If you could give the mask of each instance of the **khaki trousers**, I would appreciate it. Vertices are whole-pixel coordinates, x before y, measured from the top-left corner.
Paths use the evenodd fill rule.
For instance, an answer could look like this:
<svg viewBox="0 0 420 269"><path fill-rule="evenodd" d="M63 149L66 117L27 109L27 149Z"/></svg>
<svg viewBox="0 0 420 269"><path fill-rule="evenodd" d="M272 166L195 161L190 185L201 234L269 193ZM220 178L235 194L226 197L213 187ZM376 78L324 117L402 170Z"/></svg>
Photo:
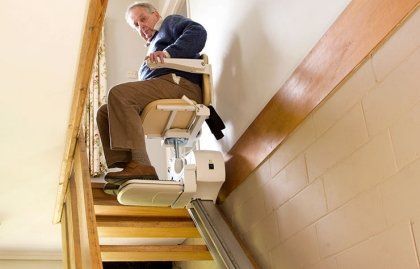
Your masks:
<svg viewBox="0 0 420 269"><path fill-rule="evenodd" d="M97 122L107 164L109 168L116 167L122 167L121 164L131 161L131 150L137 150L141 152L145 165L151 165L146 151L145 138L141 121L140 114L147 104L153 101L161 99L179 99L184 95L201 104L202 97L201 88L197 85L183 78L181 78L178 84L174 82L172 74L169 74L148 80L125 83L116 86L111 89L108 94L108 103L100 107L97 113Z"/></svg>

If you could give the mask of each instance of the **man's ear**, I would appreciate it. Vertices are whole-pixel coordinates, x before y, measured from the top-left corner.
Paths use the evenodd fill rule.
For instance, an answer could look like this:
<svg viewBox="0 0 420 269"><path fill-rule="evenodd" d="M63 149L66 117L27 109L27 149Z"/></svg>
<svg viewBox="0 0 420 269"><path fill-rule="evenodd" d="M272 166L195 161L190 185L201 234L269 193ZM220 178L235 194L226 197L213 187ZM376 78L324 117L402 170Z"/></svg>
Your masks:
<svg viewBox="0 0 420 269"><path fill-rule="evenodd" d="M161 17L158 11L154 11L155 15L156 13L157 18L160 18Z"/></svg>

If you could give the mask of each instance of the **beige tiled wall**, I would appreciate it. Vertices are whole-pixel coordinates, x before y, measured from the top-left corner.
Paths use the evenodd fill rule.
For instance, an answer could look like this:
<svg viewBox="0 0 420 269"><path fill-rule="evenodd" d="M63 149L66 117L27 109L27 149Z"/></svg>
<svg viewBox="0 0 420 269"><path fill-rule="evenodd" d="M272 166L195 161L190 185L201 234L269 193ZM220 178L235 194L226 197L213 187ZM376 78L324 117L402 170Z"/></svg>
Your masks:
<svg viewBox="0 0 420 269"><path fill-rule="evenodd" d="M364 62L362 66L298 127L286 141L238 188L228 197L222 207L262 268L303 269L419 269L420 227L420 13L418 9L381 47Z"/></svg>

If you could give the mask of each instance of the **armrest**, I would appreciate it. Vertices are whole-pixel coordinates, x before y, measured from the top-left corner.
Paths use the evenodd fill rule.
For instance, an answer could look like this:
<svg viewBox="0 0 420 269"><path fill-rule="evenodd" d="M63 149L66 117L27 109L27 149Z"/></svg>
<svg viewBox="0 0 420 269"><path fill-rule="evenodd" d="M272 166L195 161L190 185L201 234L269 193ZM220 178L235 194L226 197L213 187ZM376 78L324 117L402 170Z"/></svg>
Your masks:
<svg viewBox="0 0 420 269"><path fill-rule="evenodd" d="M150 60L147 60L147 64L150 69L167 68L183 71L191 73L206 74L211 74L211 65L209 64L205 64L203 60L199 59L194 59L174 58L165 58L163 63L158 62L158 63L151 62Z"/></svg>

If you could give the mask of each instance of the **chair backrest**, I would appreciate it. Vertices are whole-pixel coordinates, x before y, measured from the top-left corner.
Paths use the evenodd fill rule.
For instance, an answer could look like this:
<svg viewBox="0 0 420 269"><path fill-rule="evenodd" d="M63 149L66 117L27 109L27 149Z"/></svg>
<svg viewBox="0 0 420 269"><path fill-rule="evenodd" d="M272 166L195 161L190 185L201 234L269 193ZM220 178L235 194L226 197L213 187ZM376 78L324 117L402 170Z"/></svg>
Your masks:
<svg viewBox="0 0 420 269"><path fill-rule="evenodd" d="M202 87L202 92L203 104L207 106L208 106L212 104L212 79L210 74L203 74ZM203 53L202 58L205 64L208 64L208 57L205 53L204 55Z"/></svg>

